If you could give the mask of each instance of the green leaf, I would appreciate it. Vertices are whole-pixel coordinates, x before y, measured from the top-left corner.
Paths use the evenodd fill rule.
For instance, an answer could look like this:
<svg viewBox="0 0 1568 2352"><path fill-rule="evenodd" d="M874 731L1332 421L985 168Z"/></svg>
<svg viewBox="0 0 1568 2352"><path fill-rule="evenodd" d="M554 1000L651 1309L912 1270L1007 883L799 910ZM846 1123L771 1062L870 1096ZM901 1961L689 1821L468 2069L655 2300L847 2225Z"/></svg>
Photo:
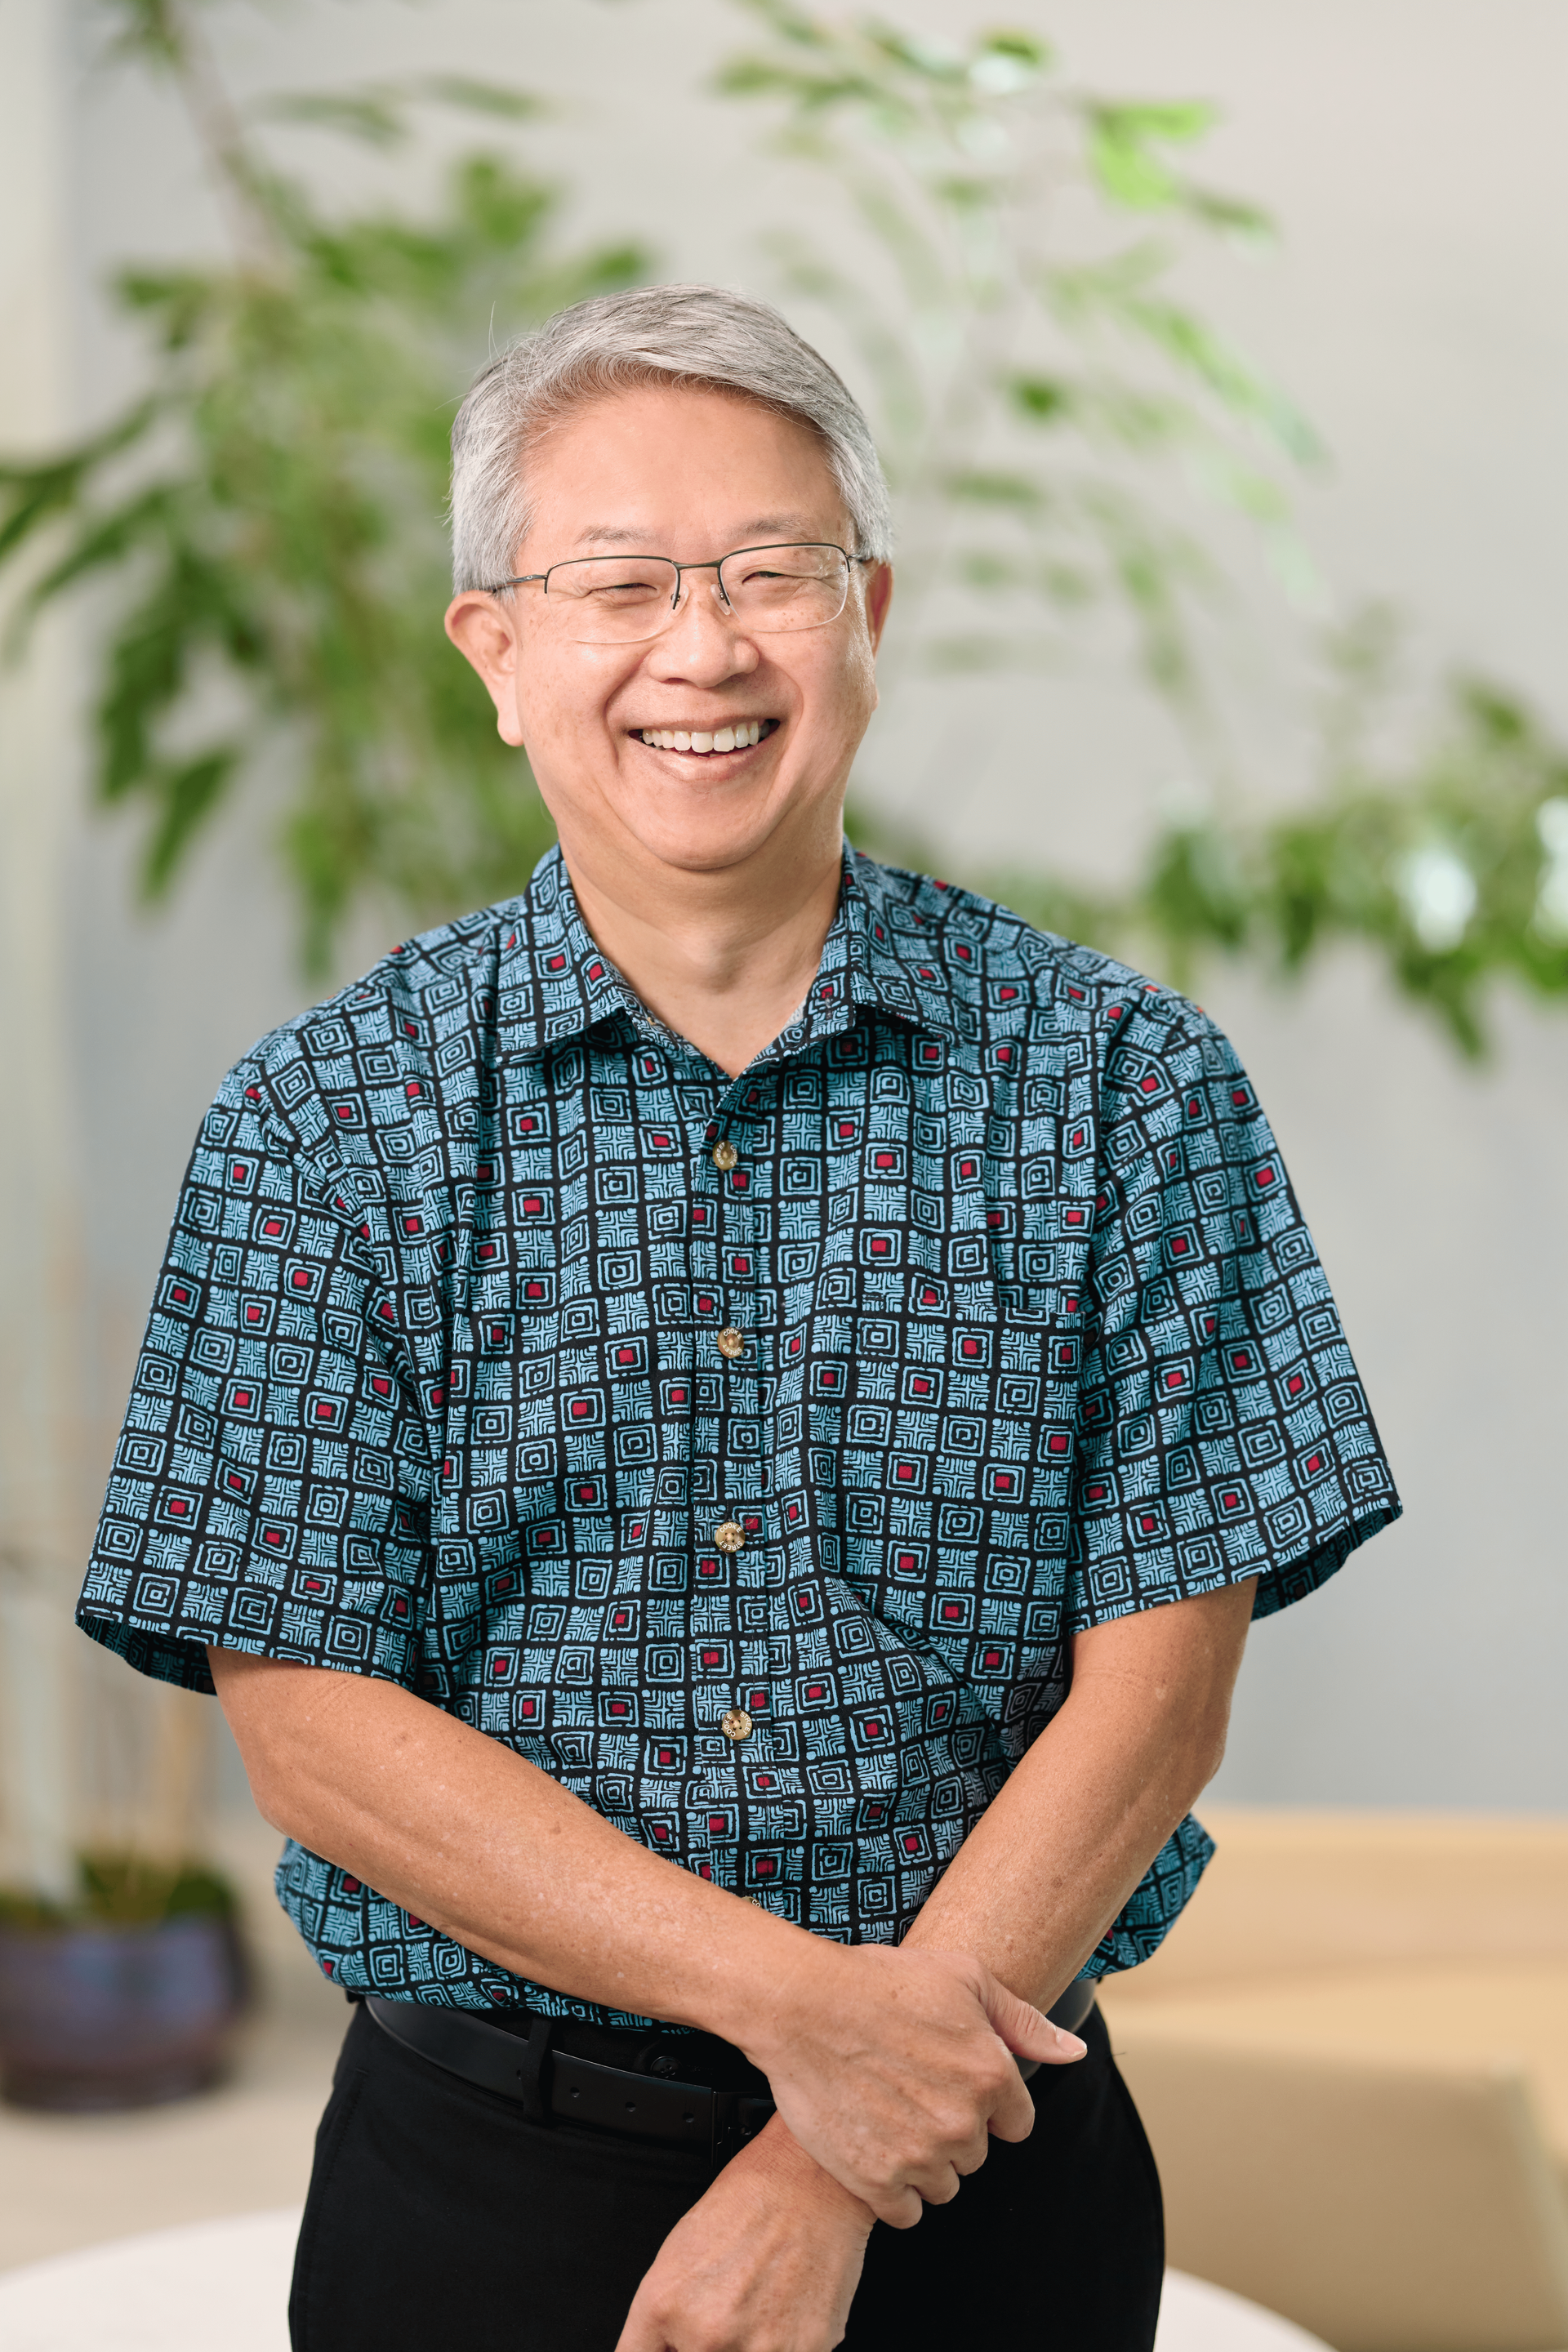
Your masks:
<svg viewBox="0 0 1568 2352"><path fill-rule="evenodd" d="M414 86L418 93L449 106L512 121L534 121L548 115L552 110L546 100L514 86L451 74L428 77Z"/></svg>
<svg viewBox="0 0 1568 2352"><path fill-rule="evenodd" d="M864 23L860 30L872 50L893 64L904 68L918 77L946 86L957 85L967 78L967 63L961 49L953 43L910 33L880 20Z"/></svg>
<svg viewBox="0 0 1568 2352"><path fill-rule="evenodd" d="M1062 380L1022 373L1009 378L1006 388L1012 403L1018 412L1035 424L1060 424L1074 415L1077 407L1077 388Z"/></svg>
<svg viewBox="0 0 1568 2352"><path fill-rule="evenodd" d="M409 134L406 115L407 93L390 86L336 93L278 94L258 103L252 110L254 117L325 129L356 138L372 146L389 148L402 143Z"/></svg>
<svg viewBox="0 0 1568 2352"><path fill-rule="evenodd" d="M1092 120L1104 133L1130 144L1191 144L1205 136L1217 117L1214 105L1204 101L1113 103L1100 102L1092 105Z"/></svg>
<svg viewBox="0 0 1568 2352"><path fill-rule="evenodd" d="M1054 58L1049 46L1026 32L997 32L984 37L968 64L968 77L974 89L989 98L1010 98L1032 88L1051 67Z"/></svg>
<svg viewBox="0 0 1568 2352"><path fill-rule="evenodd" d="M1102 193L1113 205L1136 212L1168 211L1189 202L1187 186L1158 151L1166 146L1190 144L1206 132L1215 118L1212 108L1200 104L1112 104L1090 101L1084 110L1090 170Z"/></svg>
<svg viewBox="0 0 1568 2352"><path fill-rule="evenodd" d="M1266 245L1273 241L1276 227L1270 215L1254 204L1223 194L1189 185L1184 190L1183 200L1185 210L1203 225L1249 245Z"/></svg>
<svg viewBox="0 0 1568 2352"><path fill-rule="evenodd" d="M137 402L108 428L74 450L44 462L0 462L0 565L15 554L43 527L59 518L79 512L93 477L144 438L159 417L159 403L154 399Z"/></svg>
<svg viewBox="0 0 1568 2352"><path fill-rule="evenodd" d="M1037 510L1046 501L1047 495L1037 480L1025 475L1010 471L976 469L954 472L947 477L944 485L948 496L962 502L1030 511Z"/></svg>
<svg viewBox="0 0 1568 2352"><path fill-rule="evenodd" d="M159 806L157 821L146 842L142 866L142 885L149 898L163 897L199 833L212 819L232 782L241 757L237 745L226 745L158 772L152 784Z"/></svg>

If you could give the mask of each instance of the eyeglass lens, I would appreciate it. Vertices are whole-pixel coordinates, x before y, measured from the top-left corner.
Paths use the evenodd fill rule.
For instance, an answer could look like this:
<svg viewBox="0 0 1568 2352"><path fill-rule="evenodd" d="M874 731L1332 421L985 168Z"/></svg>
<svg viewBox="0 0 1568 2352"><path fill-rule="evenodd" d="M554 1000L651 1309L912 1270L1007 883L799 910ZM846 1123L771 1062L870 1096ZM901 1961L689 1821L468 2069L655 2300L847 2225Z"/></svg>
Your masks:
<svg viewBox="0 0 1568 2352"><path fill-rule="evenodd" d="M842 551L829 545L791 544L732 552L713 569L693 566L684 593L707 587L742 625L770 632L816 628L837 620L847 601L850 566ZM682 576L672 559L615 555L571 561L552 567L543 580L549 611L579 642L636 642L659 635L674 621Z"/></svg>

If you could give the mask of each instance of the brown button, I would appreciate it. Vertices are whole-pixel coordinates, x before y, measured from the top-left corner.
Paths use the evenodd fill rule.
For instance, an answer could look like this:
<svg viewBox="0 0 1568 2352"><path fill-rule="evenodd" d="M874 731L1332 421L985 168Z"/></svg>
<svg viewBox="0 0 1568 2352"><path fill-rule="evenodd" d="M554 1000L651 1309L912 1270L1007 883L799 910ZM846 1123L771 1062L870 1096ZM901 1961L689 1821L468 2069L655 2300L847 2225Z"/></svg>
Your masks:
<svg viewBox="0 0 1568 2352"><path fill-rule="evenodd" d="M734 1326L725 1326L717 1333L717 1345L721 1356L732 1360L743 1355L746 1342L743 1333Z"/></svg>
<svg viewBox="0 0 1568 2352"><path fill-rule="evenodd" d="M734 1553L744 1546L745 1533L740 1523L731 1517L717 1525L714 1533L714 1540L719 1549L725 1553Z"/></svg>
<svg viewBox="0 0 1568 2352"><path fill-rule="evenodd" d="M722 1139L715 1147L712 1153L713 1165L721 1172L728 1172L735 1168L739 1160L739 1154L733 1143L727 1139Z"/></svg>
<svg viewBox="0 0 1568 2352"><path fill-rule="evenodd" d="M744 1709L737 1707L727 1711L721 1719L721 1728L726 1737L735 1742L742 1741L751 1736L753 1727L752 1717Z"/></svg>

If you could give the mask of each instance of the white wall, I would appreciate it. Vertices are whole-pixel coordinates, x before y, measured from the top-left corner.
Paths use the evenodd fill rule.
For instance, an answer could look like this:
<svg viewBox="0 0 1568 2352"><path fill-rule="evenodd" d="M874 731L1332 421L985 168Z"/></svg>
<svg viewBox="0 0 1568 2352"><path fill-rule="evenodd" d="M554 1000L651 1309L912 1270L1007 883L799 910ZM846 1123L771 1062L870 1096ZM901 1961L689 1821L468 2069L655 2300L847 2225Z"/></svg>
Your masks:
<svg viewBox="0 0 1568 2352"><path fill-rule="evenodd" d="M1303 398L1338 456L1335 473L1306 499L1305 525L1326 575L1349 593L1391 593L1421 616L1434 656L1476 661L1519 683L1568 727L1559 636L1567 517L1558 438L1568 374L1563 288L1568 160L1559 128L1568 70L1568 14L1552 0L1066 0L1039 16L1079 79L1119 94L1209 94L1225 107L1211 172L1276 209L1289 234L1275 261L1206 269L1205 297ZM1568 1808L1557 1661L1568 1634L1554 1444L1568 1405L1559 1339L1568 1292L1561 1171L1568 1160L1568 1019L1510 1012L1497 1066L1470 1073L1353 958L1285 1001L1241 973L1206 974L1201 991L1250 1061L1307 1202L1405 1494L1409 1515L1318 1599L1260 1629L1243 1680L1226 1796ZM241 87L302 87L430 65L520 80L571 100L540 152L584 188L577 226L624 234L629 217L679 273L769 285L750 237L771 200L748 120L694 94L718 47L745 37L745 20L717 0L315 0L307 11L215 11L223 59ZM300 998L259 815L210 845L174 913L153 927L127 910L127 845L117 829L78 823L71 898L77 1117L103 1148L87 1153L89 1265L99 1322L99 1456L103 1459L188 1139L222 1067ZM865 761L869 783L942 837L1074 863L1111 863L1173 762L1163 728L1102 675L1079 686L1030 681L912 689L879 717ZM78 5L69 120L75 421L100 414L130 380L130 349L92 290L110 259L210 242L216 230L187 142L167 102L89 66L99 19ZM1297 732L1277 621L1264 617L1250 695L1265 761L1273 728L1285 778ZM921 4L925 23L992 22L992 6ZM15 38L21 0L0 0L0 45Z"/></svg>

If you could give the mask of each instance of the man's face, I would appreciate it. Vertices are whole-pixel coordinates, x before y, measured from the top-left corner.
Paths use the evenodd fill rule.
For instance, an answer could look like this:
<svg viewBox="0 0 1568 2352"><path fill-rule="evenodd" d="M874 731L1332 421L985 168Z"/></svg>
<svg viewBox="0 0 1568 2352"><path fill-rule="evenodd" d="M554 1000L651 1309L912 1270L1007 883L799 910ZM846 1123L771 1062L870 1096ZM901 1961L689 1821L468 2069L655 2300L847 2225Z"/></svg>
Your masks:
<svg viewBox="0 0 1568 2352"><path fill-rule="evenodd" d="M765 850L805 844L836 826L853 757L877 703L873 660L892 584L887 566L854 566L845 611L826 626L781 632L742 626L712 593L713 572L684 574L681 607L666 633L643 643L577 643L539 584L517 588L512 603L470 592L455 599L447 630L487 682L505 740L526 747L539 786L570 852L709 873L736 867ZM597 400L539 439L526 459L533 520L515 560L520 575L584 556L636 552L700 563L738 549L784 541L829 542L856 552L848 521L819 443L808 428L743 400L693 387L643 385ZM755 746L704 752L650 745L647 734L712 735L725 729L761 730Z"/></svg>

